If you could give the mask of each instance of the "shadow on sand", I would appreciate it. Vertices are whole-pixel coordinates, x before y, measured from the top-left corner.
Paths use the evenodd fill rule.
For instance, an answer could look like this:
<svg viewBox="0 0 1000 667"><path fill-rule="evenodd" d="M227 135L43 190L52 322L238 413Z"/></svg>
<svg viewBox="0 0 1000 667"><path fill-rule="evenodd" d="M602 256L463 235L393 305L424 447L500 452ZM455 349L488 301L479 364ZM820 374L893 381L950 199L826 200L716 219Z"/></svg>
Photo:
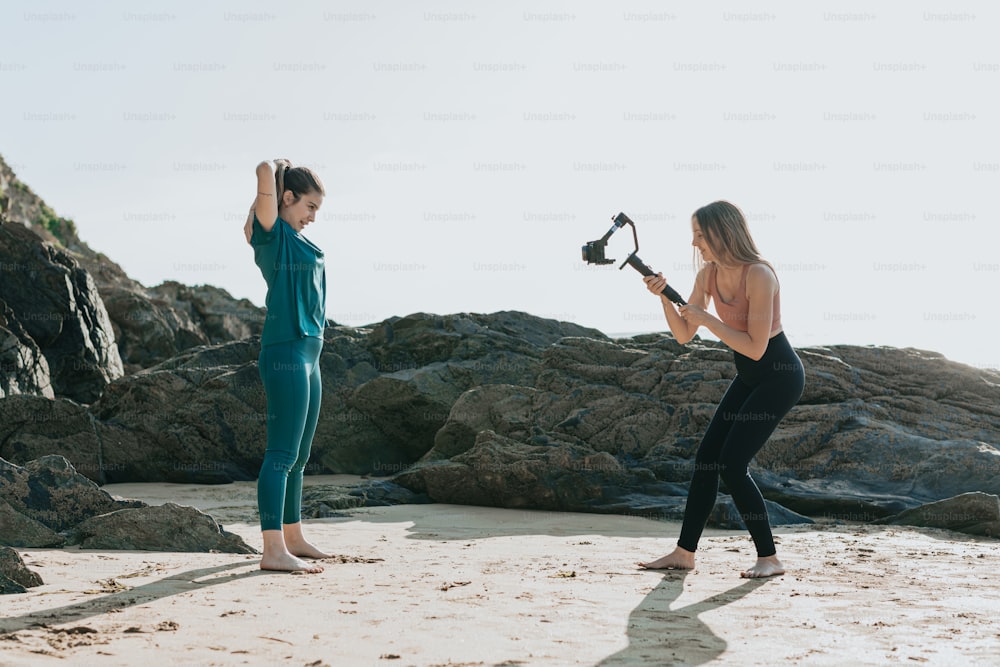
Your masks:
<svg viewBox="0 0 1000 667"><path fill-rule="evenodd" d="M649 577L662 576L661 580L630 614L627 628L628 646L594 665L600 667L647 665L659 667L705 664L719 657L728 647L726 641L719 637L701 620L700 615L737 601L767 583L771 579L749 579L709 598L683 606L674 605L683 593L686 576L695 576L686 571L666 570L648 573ZM423 540L468 540L527 535L548 535L574 537L596 534L624 538L676 538L671 528L657 521L633 517L609 528L606 516L529 510L516 510L477 507L473 510L465 506L441 504L431 516L422 516L407 528L408 538ZM353 515L348 520L378 523L399 522L399 514L382 515L374 513ZM739 534L743 531L717 531L724 535Z"/></svg>
<svg viewBox="0 0 1000 667"><path fill-rule="evenodd" d="M206 586L222 584L245 578L269 574L256 568L256 563L242 560L238 562L184 571L138 586L58 608L38 610L24 615L0 618L0 636L28 629L43 628L73 622L78 622L110 612L148 603L157 600L196 589L203 590ZM229 574L225 576L210 576L224 571L254 566L254 571Z"/></svg>
<svg viewBox="0 0 1000 667"><path fill-rule="evenodd" d="M627 631L629 646L597 663L594 667L640 666L644 665L661 667L705 664L719 657L727 648L727 643L719 637L700 619L700 615L739 600L766 583L767 579L749 579L728 590L701 601L679 607L672 605L683 593L683 583L689 572L667 571L660 582L630 614Z"/></svg>

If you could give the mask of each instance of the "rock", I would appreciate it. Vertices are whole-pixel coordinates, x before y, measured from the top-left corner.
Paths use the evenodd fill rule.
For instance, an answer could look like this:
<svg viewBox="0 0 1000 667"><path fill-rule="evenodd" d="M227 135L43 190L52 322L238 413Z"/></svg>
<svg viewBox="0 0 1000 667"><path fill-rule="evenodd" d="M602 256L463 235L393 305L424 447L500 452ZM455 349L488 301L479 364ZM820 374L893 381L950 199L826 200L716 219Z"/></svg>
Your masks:
<svg viewBox="0 0 1000 667"><path fill-rule="evenodd" d="M0 224L7 222L18 222L23 224L47 242L62 248L70 248L79 242L73 221L57 216L25 183L21 182L8 164L0 157Z"/></svg>
<svg viewBox="0 0 1000 667"><path fill-rule="evenodd" d="M0 497L0 545L5 546L25 548L39 548L60 547L65 543L66 539L47 526L18 512L5 500Z"/></svg>
<svg viewBox="0 0 1000 667"><path fill-rule="evenodd" d="M98 484L106 483L105 468L102 459L101 445L91 413L84 407L69 399L52 400L39 396L22 395L0 400L0 458L20 466L49 454L57 454L66 458L76 470Z"/></svg>
<svg viewBox="0 0 1000 667"><path fill-rule="evenodd" d="M487 430L479 432L472 447L446 461L428 459L394 478L399 485L425 494L435 502L560 511L613 513L676 521L683 519L686 491L681 485L658 482L648 470L626 468L608 453L594 451L582 446L548 439L542 444L530 446ZM719 527L743 528L742 521L728 496L721 496L710 520ZM774 503L767 503L772 524L811 523L810 519L790 511Z"/></svg>
<svg viewBox="0 0 1000 667"><path fill-rule="evenodd" d="M26 593L27 589L23 586L5 576L5 575L0 574L0 595L13 594L19 594Z"/></svg>
<svg viewBox="0 0 1000 667"><path fill-rule="evenodd" d="M93 408L109 482L156 481L199 483L225 483L256 478L266 446L266 400L257 365L259 339L255 337L244 340L193 348L163 363L112 384ZM345 472L360 472L352 467L352 460L364 460L356 465L368 473L379 460L379 445L385 438L368 416L352 411L345 405L351 392L360 383L378 375L369 362L371 358L358 340L360 335L329 327L320 364L324 390L320 421L314 441L309 473L332 472L324 463L327 458L344 463ZM392 454L386 460L397 461L398 457Z"/></svg>
<svg viewBox="0 0 1000 667"><path fill-rule="evenodd" d="M436 363L419 369L402 371L374 378L357 388L349 400L348 406L369 417L393 448L400 451L402 459L412 461L419 459L432 445L435 433L443 425L451 405L460 393L447 364Z"/></svg>
<svg viewBox="0 0 1000 667"><path fill-rule="evenodd" d="M235 299L225 290L209 285L188 286L174 281L168 281L147 290L152 297L166 304L176 312L185 314L211 344L240 340L261 334L265 317L265 310L254 305L247 299Z"/></svg>
<svg viewBox="0 0 1000 667"><path fill-rule="evenodd" d="M172 281L148 288L133 280L112 260L87 248L73 254L94 278L109 315L126 372L130 374L157 365L193 347L239 340L261 334L265 309L258 308L245 299L235 299L224 290L210 286L188 286Z"/></svg>
<svg viewBox="0 0 1000 667"><path fill-rule="evenodd" d="M5 577L26 589L42 585L44 583L39 575L27 568L20 555L15 549L5 546L0 546L0 576Z"/></svg>
<svg viewBox="0 0 1000 667"><path fill-rule="evenodd" d="M122 509L90 518L76 526L72 532L72 540L85 549L109 549L184 552L216 552L249 554L258 553L238 536L222 529L212 517L192 507L168 503L160 506L150 506L133 509Z"/></svg>
<svg viewBox="0 0 1000 667"><path fill-rule="evenodd" d="M892 514L927 501L966 491L1000 489L1000 453L997 449L1000 384L997 374L949 362L929 353L913 350L838 347L801 350L812 392L789 414L756 459L756 474L774 515L798 522L806 515L868 520ZM489 431L523 444L574 443L580 456L603 452L619 463L629 479L627 492L615 495L616 479L603 480L604 493L594 493L587 508L656 514L673 512L681 503L640 492L642 468L662 483L686 484L699 440L734 374L731 352L704 340L679 349L669 338L650 335L628 340L565 338L543 350L544 369L516 384L478 385L456 399L422 464L396 478L403 485L457 502L510 503L499 489L484 490L482 476L468 465L445 465L463 461L481 434ZM559 504L543 497L550 482L544 477L534 482L542 488L526 493L549 508ZM735 523L720 513L715 521ZM510 479L512 490L524 481ZM938 376L946 390L935 389ZM532 458L527 450L515 454Z"/></svg>
<svg viewBox="0 0 1000 667"><path fill-rule="evenodd" d="M302 515L306 518L319 518L342 515L340 511L360 507L385 506L404 504L420 504L432 502L426 495L415 493L392 482L367 480L355 486L329 485L310 485L303 488Z"/></svg>
<svg viewBox="0 0 1000 667"><path fill-rule="evenodd" d="M484 431L478 434L473 447L447 461L421 464L394 477L395 482L418 493L425 493L435 502L518 508L551 509L570 509L600 499L603 493L596 475L588 475L585 469L587 451L570 445L551 447L540 445L532 446L503 437L491 431ZM622 472L616 461L603 458L593 463L608 465L616 472Z"/></svg>
<svg viewBox="0 0 1000 667"><path fill-rule="evenodd" d="M46 358L54 393L86 404L96 400L109 382L124 375L110 320L90 274L68 253L45 241L22 224L7 222L0 226L0 267L4 267L0 288L0 298Z"/></svg>
<svg viewBox="0 0 1000 667"><path fill-rule="evenodd" d="M90 480L76 472L70 463L62 456L49 455L27 463L23 468L0 459L0 496L13 510L59 533L90 517L121 509L145 506L141 501L114 499Z"/></svg>
<svg viewBox="0 0 1000 667"><path fill-rule="evenodd" d="M434 436L434 446L421 460L428 461L445 459L464 453L474 445L478 433L488 430L509 438L524 441L530 437L533 423L530 416L538 410L533 400L544 393L529 387L501 384L492 384L472 388L462 394L453 404L444 423Z"/></svg>
<svg viewBox="0 0 1000 667"><path fill-rule="evenodd" d="M460 315L438 318L422 315L393 319L373 330L327 326L321 360L323 402L308 473L392 474L408 467L434 446L435 433L444 423L455 400L466 389L484 384L533 377L541 367L541 351L525 340L557 341L559 334L587 332L581 327L540 320L523 314L501 313L496 316ZM192 348L169 360L111 384L93 408L107 482L150 481L217 483L256 478L266 443L266 402L256 363L260 341L255 337L240 341ZM426 366L408 367L415 357L405 343L409 338L458 356L446 363L429 362ZM526 336L514 336L516 323L523 322ZM415 352L416 357L431 358L428 352Z"/></svg>
<svg viewBox="0 0 1000 667"><path fill-rule="evenodd" d="M113 325L116 339L127 373L132 374L153 366L189 348L209 343L208 338L188 316L151 297L142 286L126 278L112 277L115 272L107 270L103 263L95 275L100 277L99 288Z"/></svg>
<svg viewBox="0 0 1000 667"><path fill-rule="evenodd" d="M152 481L203 483L223 483L256 479L265 446L266 406L255 363L208 367L185 366L161 370L155 367L110 385L94 410L109 482Z"/></svg>
<svg viewBox="0 0 1000 667"><path fill-rule="evenodd" d="M914 499L902 493L898 495L878 491L879 484L866 485L858 481L837 479L816 479L802 480L785 478L765 470L755 470L752 475L765 498L796 512L809 516L860 522L868 522L900 512L916 503Z"/></svg>
<svg viewBox="0 0 1000 667"><path fill-rule="evenodd" d="M511 311L484 315L466 313L441 317L422 313L393 318L372 326L367 344L375 369L384 372L358 387L348 399L347 406L370 420L384 437L381 448L389 451L374 469L353 472L391 472L404 468L427 453L435 445L435 434L444 425L453 404L463 391L485 384L530 382L542 368L542 348L568 335L590 335L606 338L595 330Z"/></svg>
<svg viewBox="0 0 1000 667"><path fill-rule="evenodd" d="M491 431L483 431L478 434L473 447L447 461L420 464L396 476L393 481L417 493L425 493L433 502L564 511L590 511L608 500L606 488L610 484L622 485L629 477L621 464L609 455L568 443L529 445L499 435Z"/></svg>
<svg viewBox="0 0 1000 667"><path fill-rule="evenodd" d="M665 521L679 522L683 520L687 500L685 489L678 488L675 495L656 495L645 493L624 493L618 498L617 503L607 505L601 510L611 513L642 517ZM731 497L725 494L720 494L712 511L709 516L708 525L724 529L737 530L746 530L743 521ZM765 500L770 526L814 523L813 519L792 511L777 503Z"/></svg>
<svg viewBox="0 0 1000 667"><path fill-rule="evenodd" d="M969 534L1000 538L1000 496L978 492L970 492L906 510L898 514L875 521L876 524L901 525L946 529Z"/></svg>
<svg viewBox="0 0 1000 667"><path fill-rule="evenodd" d="M0 540L5 544L30 547L59 546L66 540L56 532L70 534L74 544L81 543L85 548L190 551L223 551L231 553L256 553L238 537L223 530L211 517L192 508L169 504L159 507L150 507L138 500L117 500L75 471L66 459L60 456L49 455L20 467L0 459Z"/></svg>
<svg viewBox="0 0 1000 667"><path fill-rule="evenodd" d="M735 504L730 496L721 496L709 518L709 523L720 528L734 530L745 530L745 525ZM810 524L815 522L810 518L795 512L773 501L765 500L769 522L773 526L783 525Z"/></svg>
<svg viewBox="0 0 1000 667"><path fill-rule="evenodd" d="M0 398L20 394L30 394L53 398L55 394L52 390L48 364L39 347L16 318L14 312L0 299ZM0 267L0 276L5 272Z"/></svg>
<svg viewBox="0 0 1000 667"><path fill-rule="evenodd" d="M516 354L537 355L539 349L567 336L584 336L607 339L601 332L574 324L536 317L516 311L503 311L487 315L470 313L442 316L423 313L417 313L402 317L393 317L377 324L370 325L369 348L375 358L377 370L390 372L418 368L432 363L461 359L481 362L490 352L501 350ZM501 372L511 369L500 368L495 369Z"/></svg>

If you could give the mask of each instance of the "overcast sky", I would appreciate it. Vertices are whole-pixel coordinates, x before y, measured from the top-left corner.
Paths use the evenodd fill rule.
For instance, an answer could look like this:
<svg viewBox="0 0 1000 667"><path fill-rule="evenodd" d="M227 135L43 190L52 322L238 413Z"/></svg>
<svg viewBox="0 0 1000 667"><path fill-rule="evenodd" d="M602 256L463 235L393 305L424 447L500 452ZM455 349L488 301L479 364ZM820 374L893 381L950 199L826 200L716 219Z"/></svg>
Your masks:
<svg viewBox="0 0 1000 667"><path fill-rule="evenodd" d="M266 288L240 231L255 190L254 167L262 159L284 157L317 171L329 192L316 223L305 233L328 253L329 318L352 326L419 311L437 313L520 310L621 334L666 329L659 306L634 270L583 265L579 246L607 232L613 215L623 210L639 224L640 255L686 297L692 286L690 214L707 202L726 198L745 210L759 248L780 271L783 323L793 345L870 344L928 349L976 366L999 368L997 294L1000 283L997 195L1000 190L1000 47L995 37L1000 10L988 2L826 3L626 2L117 2L4 2L0 8L0 155L60 214L75 220L81 237L147 286L167 280L216 285L262 306ZM615 235L607 255L621 261L631 248L630 234Z"/></svg>

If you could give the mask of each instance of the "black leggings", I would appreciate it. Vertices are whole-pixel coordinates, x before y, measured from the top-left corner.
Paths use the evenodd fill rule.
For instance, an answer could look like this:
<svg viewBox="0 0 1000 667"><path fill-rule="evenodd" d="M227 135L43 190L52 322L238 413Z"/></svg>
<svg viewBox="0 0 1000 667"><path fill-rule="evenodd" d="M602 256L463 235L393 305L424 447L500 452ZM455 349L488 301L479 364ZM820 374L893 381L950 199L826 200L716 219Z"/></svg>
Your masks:
<svg viewBox="0 0 1000 667"><path fill-rule="evenodd" d="M696 455L694 473L690 486L678 546L694 552L717 498L720 476L725 483L755 544L759 557L773 556L776 552L764 500L748 469L750 461L763 446L780 421L798 401L804 389L804 371L800 360L782 332L771 338L764 354L758 362L734 351L737 375L729 386L708 427Z"/></svg>

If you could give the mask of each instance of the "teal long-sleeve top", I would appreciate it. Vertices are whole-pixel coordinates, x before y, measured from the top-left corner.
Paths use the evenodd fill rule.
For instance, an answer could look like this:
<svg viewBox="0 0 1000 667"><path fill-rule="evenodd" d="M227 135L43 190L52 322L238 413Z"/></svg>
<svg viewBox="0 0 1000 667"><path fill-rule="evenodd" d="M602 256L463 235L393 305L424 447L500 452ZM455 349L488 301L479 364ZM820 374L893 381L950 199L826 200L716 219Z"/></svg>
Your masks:
<svg viewBox="0 0 1000 667"><path fill-rule="evenodd" d="M326 292L325 260L323 251L278 217L270 232L265 231L255 214L251 239L255 260L267 284L266 308L267 312L261 339L261 346L300 339L308 336L322 338L326 321L325 314Z"/></svg>

